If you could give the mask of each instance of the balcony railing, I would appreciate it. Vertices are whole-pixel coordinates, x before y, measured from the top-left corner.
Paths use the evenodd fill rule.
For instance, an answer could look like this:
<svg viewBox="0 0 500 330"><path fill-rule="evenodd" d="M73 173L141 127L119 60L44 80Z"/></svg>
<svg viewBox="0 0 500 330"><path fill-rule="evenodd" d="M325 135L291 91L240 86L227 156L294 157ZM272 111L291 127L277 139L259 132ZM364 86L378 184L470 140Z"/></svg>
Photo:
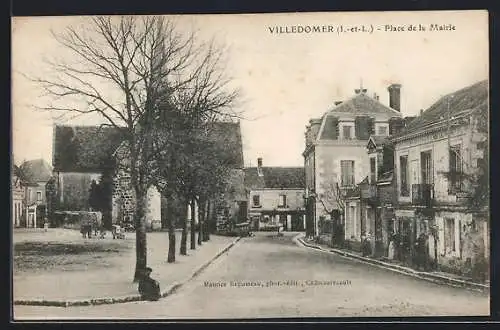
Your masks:
<svg viewBox="0 0 500 330"><path fill-rule="evenodd" d="M376 200L377 198L377 186L374 184L362 184L364 185L360 185L360 189L361 197L362 199L371 200Z"/></svg>
<svg viewBox="0 0 500 330"><path fill-rule="evenodd" d="M434 196L434 188L432 184L413 184L412 187L412 204L418 206L432 207Z"/></svg>

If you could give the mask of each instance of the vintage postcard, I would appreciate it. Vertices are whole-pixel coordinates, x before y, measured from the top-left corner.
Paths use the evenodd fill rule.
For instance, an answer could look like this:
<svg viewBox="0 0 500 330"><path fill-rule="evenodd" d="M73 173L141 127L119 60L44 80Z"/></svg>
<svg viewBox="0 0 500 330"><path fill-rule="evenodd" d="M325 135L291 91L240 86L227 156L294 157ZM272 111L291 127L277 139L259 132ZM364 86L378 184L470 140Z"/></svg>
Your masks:
<svg viewBox="0 0 500 330"><path fill-rule="evenodd" d="M489 108L489 70L488 13L484 11L424 11L418 12L353 12L217 15L12 17L12 186L11 222L13 234L13 320L180 320L299 318L442 316L486 316L490 315Z"/></svg>

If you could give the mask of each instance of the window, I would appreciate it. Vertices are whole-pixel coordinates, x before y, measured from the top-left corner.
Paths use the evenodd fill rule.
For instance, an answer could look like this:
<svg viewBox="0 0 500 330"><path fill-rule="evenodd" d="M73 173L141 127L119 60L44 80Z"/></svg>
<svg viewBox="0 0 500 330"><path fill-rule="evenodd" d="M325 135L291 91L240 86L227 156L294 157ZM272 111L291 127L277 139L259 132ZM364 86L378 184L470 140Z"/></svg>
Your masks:
<svg viewBox="0 0 500 330"><path fill-rule="evenodd" d="M353 134L352 133L353 127L349 125L344 125L343 128L343 133L342 137L347 140L352 139Z"/></svg>
<svg viewBox="0 0 500 330"><path fill-rule="evenodd" d="M449 166L450 176L448 182L449 184L448 189L450 194L453 194L462 190L462 182L461 178L462 170L462 161L460 145L454 146L449 149Z"/></svg>
<svg viewBox="0 0 500 330"><path fill-rule="evenodd" d="M445 218L444 238L445 252L447 253L451 252L455 252L455 220L452 218Z"/></svg>
<svg viewBox="0 0 500 330"><path fill-rule="evenodd" d="M37 194L37 201L40 201L38 202L42 201L42 192L38 191Z"/></svg>
<svg viewBox="0 0 500 330"><path fill-rule="evenodd" d="M348 160L341 160L341 185L344 186L352 186L355 184L354 173L354 161Z"/></svg>
<svg viewBox="0 0 500 330"><path fill-rule="evenodd" d="M424 151L426 152L421 152L421 163L422 183L425 184L432 184L433 182L432 160L432 156L431 151Z"/></svg>
<svg viewBox="0 0 500 330"><path fill-rule="evenodd" d="M255 207L259 207L260 205L260 196L258 195L254 195L252 198L254 208Z"/></svg>
<svg viewBox="0 0 500 330"><path fill-rule="evenodd" d="M387 126L379 126L378 128L377 135L381 136L385 136L389 135L387 133Z"/></svg>
<svg viewBox="0 0 500 330"><path fill-rule="evenodd" d="M286 195L282 194L284 195L280 195L279 198L279 205L277 206L281 207L285 207L287 206L286 201Z"/></svg>
<svg viewBox="0 0 500 330"><path fill-rule="evenodd" d="M401 182L400 191L400 195L404 197L408 197L409 195L409 191L410 191L409 187L408 172L409 174L408 167L408 156L406 155L404 156L400 156L400 184Z"/></svg>
<svg viewBox="0 0 500 330"><path fill-rule="evenodd" d="M371 157L370 160L370 183L375 183L377 179L376 168L376 159L375 157Z"/></svg>

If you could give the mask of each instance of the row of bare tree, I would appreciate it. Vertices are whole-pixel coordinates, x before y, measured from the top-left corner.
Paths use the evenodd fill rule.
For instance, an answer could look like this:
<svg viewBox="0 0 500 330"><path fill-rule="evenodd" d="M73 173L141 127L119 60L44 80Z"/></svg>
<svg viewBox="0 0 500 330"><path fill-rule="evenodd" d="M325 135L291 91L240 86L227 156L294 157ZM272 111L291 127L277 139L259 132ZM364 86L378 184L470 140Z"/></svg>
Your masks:
<svg viewBox="0 0 500 330"><path fill-rule="evenodd" d="M182 30L174 20L156 16L126 17L95 17L86 19L81 25L74 25L61 32L52 33L61 47L63 58L49 61L50 70L46 76L33 78L50 97L50 101L39 108L58 113L58 119L67 119L82 115L98 115L102 120L103 124L121 129L125 143L121 147L120 167L130 176L131 186L135 193L136 263L134 277L135 282L147 265L146 218L147 190L155 185L167 201L180 200L185 205L196 201L202 210L206 210L208 201L224 189L226 176L230 169L225 158L220 156L224 151L224 142L210 137L214 122L238 118L239 114L234 110L239 94L238 90L231 86L231 81L226 75L223 56L225 51L212 40L204 42L195 31ZM167 259L172 262L175 258L175 237L173 221L169 220L171 250ZM206 213L200 211L199 242L203 241L203 231ZM181 254L186 254L187 224L185 220L182 238ZM196 244L193 237L191 244Z"/></svg>

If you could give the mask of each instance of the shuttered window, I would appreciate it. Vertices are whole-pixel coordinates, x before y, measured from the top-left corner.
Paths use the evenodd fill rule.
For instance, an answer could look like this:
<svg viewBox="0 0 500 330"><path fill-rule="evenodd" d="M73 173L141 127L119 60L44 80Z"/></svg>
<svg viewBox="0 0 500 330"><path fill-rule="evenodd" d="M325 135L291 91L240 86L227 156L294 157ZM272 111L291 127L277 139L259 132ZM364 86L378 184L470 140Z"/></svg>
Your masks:
<svg viewBox="0 0 500 330"><path fill-rule="evenodd" d="M421 152L421 169L422 183L427 184L433 184L433 176L432 159L432 155L431 151L424 151L426 152Z"/></svg>
<svg viewBox="0 0 500 330"><path fill-rule="evenodd" d="M374 134L374 119L367 116L357 116L355 119L355 128L356 138L360 140L368 140L370 136L370 135Z"/></svg>
<svg viewBox="0 0 500 330"><path fill-rule="evenodd" d="M339 134L339 127L338 118L330 115L328 116L327 116L325 120L325 124L322 132L321 139L331 140L335 140L338 138Z"/></svg>
<svg viewBox="0 0 500 330"><path fill-rule="evenodd" d="M375 183L377 179L376 166L376 159L375 157L371 157L370 160L370 183Z"/></svg>
<svg viewBox="0 0 500 330"><path fill-rule="evenodd" d="M409 196L409 190L410 192L409 186L409 182L408 177L409 179L408 162L408 157L409 156L405 155L404 156L400 156L400 195L403 196Z"/></svg>
<svg viewBox="0 0 500 330"><path fill-rule="evenodd" d="M448 253L455 252L456 250L455 235L455 219L451 218L445 218L444 223L444 238L445 252Z"/></svg>
<svg viewBox="0 0 500 330"><path fill-rule="evenodd" d="M354 173L354 161L348 160L341 160L341 185L344 186L352 186L355 184Z"/></svg>
<svg viewBox="0 0 500 330"><path fill-rule="evenodd" d="M450 176L448 182L448 189L450 194L453 194L462 190L462 182L461 178L462 170L462 161L461 150L460 145L456 146L450 147L449 152L449 174Z"/></svg>

